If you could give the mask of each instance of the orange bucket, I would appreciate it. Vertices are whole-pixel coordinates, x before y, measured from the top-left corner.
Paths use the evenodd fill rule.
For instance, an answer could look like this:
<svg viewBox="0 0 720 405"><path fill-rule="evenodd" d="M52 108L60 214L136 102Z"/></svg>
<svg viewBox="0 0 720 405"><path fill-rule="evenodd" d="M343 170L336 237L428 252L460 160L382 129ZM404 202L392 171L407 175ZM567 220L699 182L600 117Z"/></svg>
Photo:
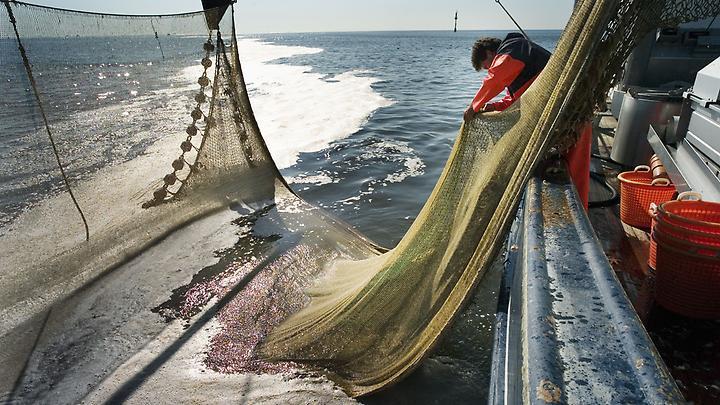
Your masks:
<svg viewBox="0 0 720 405"><path fill-rule="evenodd" d="M720 248L716 247L703 246L668 235L659 228L653 232L653 238L657 244L656 297L656 301L665 308L682 315L695 318L710 319L720 319Z"/></svg>
<svg viewBox="0 0 720 405"><path fill-rule="evenodd" d="M656 227L661 223L660 227L665 229L668 234L683 239L687 239L684 235L690 236L689 240L692 241L693 231L688 225L692 223L692 219L683 217L682 213L689 211L687 203L683 204L675 204L675 201L680 202L685 202L689 198L694 198L699 201L702 200L702 196L696 192L689 191L680 193L675 200L661 204L664 207L669 207L674 213L669 213L666 208L661 211L657 204L653 203L650 204L649 214L651 218L651 233L648 264L654 271L656 267L657 247L655 240L652 236L656 231ZM714 235L708 234L703 230L696 229L698 233L694 235L698 238L698 243L707 243L715 247ZM700 225L696 225L697 229L702 229ZM720 210L717 214L720 215Z"/></svg>
<svg viewBox="0 0 720 405"><path fill-rule="evenodd" d="M720 203L703 201L689 201L678 198L678 200L668 202L657 207L658 214L664 221L690 230L713 234L720 237Z"/></svg>
<svg viewBox="0 0 720 405"><path fill-rule="evenodd" d="M651 217L648 211L651 203L659 204L671 200L676 191L675 187L668 179L662 178L653 179L649 166L638 166L633 172L624 172L619 174L621 202L620 203L620 217L623 222L634 227L645 230L649 230L651 226Z"/></svg>

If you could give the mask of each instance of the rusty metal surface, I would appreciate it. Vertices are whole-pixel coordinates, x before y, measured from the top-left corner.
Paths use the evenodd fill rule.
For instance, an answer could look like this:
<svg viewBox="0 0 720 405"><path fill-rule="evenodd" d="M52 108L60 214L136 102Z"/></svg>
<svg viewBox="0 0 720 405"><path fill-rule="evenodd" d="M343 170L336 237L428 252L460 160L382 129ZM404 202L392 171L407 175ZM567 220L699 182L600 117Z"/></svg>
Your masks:
<svg viewBox="0 0 720 405"><path fill-rule="evenodd" d="M563 170L553 173L531 179L527 188L524 203L510 237L505 276L499 302L489 403L495 404L506 403L683 403L683 398L618 281L596 237L573 187Z"/></svg>

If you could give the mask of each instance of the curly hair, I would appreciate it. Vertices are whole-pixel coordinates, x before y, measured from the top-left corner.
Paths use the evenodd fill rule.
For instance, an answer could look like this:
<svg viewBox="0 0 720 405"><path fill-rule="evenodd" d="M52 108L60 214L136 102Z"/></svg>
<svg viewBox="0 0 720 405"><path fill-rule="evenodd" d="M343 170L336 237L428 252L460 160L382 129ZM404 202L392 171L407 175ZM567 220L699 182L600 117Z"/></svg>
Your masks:
<svg viewBox="0 0 720 405"><path fill-rule="evenodd" d="M496 52L500 45L502 41L500 39L491 37L484 37L479 39L474 43L472 51L472 56L471 60L473 66L476 71L480 71L482 67L481 63L486 56L486 51L488 50Z"/></svg>

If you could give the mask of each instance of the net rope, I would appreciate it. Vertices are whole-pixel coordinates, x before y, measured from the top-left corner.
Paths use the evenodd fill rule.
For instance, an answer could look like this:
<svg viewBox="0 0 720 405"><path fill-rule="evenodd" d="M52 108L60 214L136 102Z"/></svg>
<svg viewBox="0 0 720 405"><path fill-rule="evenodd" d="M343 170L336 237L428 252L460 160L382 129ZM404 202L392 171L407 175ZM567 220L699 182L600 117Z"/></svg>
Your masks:
<svg viewBox="0 0 720 405"><path fill-rule="evenodd" d="M16 24L17 22L11 9L9 3L3 3L6 9L8 14L9 21L12 25L15 36L18 42L18 49L22 58L23 64L32 88L43 122L46 131L53 150L54 155L64 183L71 198L82 220L85 231L86 242L90 238L88 224L82 209L77 201L70 185L55 143L39 94L30 63L20 37Z"/></svg>
<svg viewBox="0 0 720 405"><path fill-rule="evenodd" d="M219 210L240 207L254 213L274 204L282 206L285 224L312 223L312 232L297 231L302 249L290 249L286 260L260 260L251 274L282 274L296 290L275 298L283 318L264 323L262 333L246 334L266 338L252 356L273 361L292 361L325 370L350 396L366 395L397 381L417 366L446 331L499 250L525 185L538 161L573 145L578 127L589 119L595 107L618 78L622 64L638 40L651 30L718 14L720 6L716 0L580 0L546 69L516 104L504 112L483 114L461 128L445 169L419 215L397 247L386 252L336 219L299 199L285 182L272 159L254 117L240 63L232 13L224 16L217 29L210 29L207 18L223 14L214 11L167 16L127 16L81 13L2 0L18 21L19 38L27 39L28 57L38 75L38 104L48 106L48 126L60 135L57 154L69 162L69 182L85 207L91 238L66 237L77 230L69 218L70 207L54 187L51 168L31 181L48 196L15 219L0 237L0 256L15 272L3 275L0 308L4 332L106 271L122 265L179 228ZM185 94L193 110L175 114L171 123L161 123L151 117L132 118L149 124L147 132L167 133L175 147L142 160L148 164L139 168L123 161L106 167L79 167L78 131L67 119L64 107L53 99L73 96L53 81L65 75L43 46L87 47L85 69L91 72L100 61L162 76L191 58L200 57L200 69ZM109 40L93 49L96 38L114 37L149 48L146 57L158 64L146 68L124 60ZM127 134L104 134L105 122L91 122L89 132L121 137ZM37 120L37 105L27 103L25 121ZM41 162L48 145L38 144L33 150ZM0 47L12 34L0 27ZM27 130L29 140L37 139L36 127ZM8 11L0 11L0 20L9 21ZM8 70L19 68L6 60ZM299 288L313 285L301 295ZM141 178L142 187L130 181Z"/></svg>

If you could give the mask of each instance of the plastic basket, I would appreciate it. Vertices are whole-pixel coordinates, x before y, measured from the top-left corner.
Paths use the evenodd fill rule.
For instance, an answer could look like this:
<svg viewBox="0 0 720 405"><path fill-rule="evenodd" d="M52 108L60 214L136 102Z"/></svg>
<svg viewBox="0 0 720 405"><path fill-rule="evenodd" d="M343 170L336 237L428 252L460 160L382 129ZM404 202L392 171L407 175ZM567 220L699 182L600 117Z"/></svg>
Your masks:
<svg viewBox="0 0 720 405"><path fill-rule="evenodd" d="M692 230L720 235L720 203L701 201L695 201L678 200L668 202L659 206L657 210L659 216L665 221Z"/></svg>
<svg viewBox="0 0 720 405"><path fill-rule="evenodd" d="M707 319L720 319L720 249L702 248L700 253L694 244L656 231L653 236L657 244L656 295L656 301L665 308L676 313L689 317Z"/></svg>
<svg viewBox="0 0 720 405"><path fill-rule="evenodd" d="M666 221L658 221L655 226L656 227L656 231L673 237L697 246L702 247L720 248L720 234L714 234L690 229L678 226Z"/></svg>
<svg viewBox="0 0 720 405"><path fill-rule="evenodd" d="M679 215L675 221L668 215L666 210L662 210L654 203L650 204L649 214L651 218L651 234L649 252L648 264L652 269L656 269L657 248L655 240L652 236L659 224L668 234L678 238L692 242L694 241L712 246L718 246L720 239L715 240L715 235L713 234L700 231L696 231L685 227ZM689 191L680 193L674 201L681 202L687 202L691 199L702 200L702 196L696 192ZM670 204L669 201L662 205ZM696 234L693 232L700 232Z"/></svg>
<svg viewBox="0 0 720 405"><path fill-rule="evenodd" d="M659 204L671 200L676 191L675 188L668 179L663 178L653 179L649 166L638 166L633 172L624 172L619 174L621 202L620 203L620 217L623 222L634 227L645 230L649 230L651 226L651 218L648 212L649 207L651 203Z"/></svg>

